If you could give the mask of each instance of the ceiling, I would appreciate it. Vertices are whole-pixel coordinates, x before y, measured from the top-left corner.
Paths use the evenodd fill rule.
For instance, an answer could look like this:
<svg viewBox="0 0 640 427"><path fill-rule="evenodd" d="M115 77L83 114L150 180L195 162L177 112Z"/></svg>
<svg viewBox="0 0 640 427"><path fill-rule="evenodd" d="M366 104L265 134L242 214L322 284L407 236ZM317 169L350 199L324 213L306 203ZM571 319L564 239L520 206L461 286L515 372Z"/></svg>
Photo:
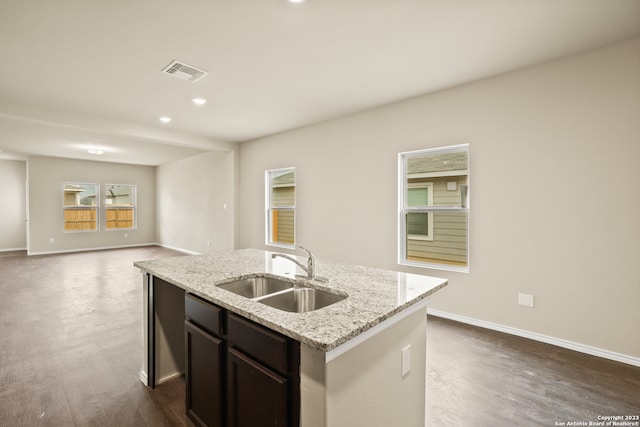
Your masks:
<svg viewBox="0 0 640 427"><path fill-rule="evenodd" d="M212 150L230 150L233 144L292 129L566 56L640 35L640 0L310 0L296 5L284 0L138 0L134 1L72 0L0 0L0 157L9 158L42 155L154 165ZM160 72L174 59L210 72L194 84ZM86 153L89 146L101 146L105 154L98 156ZM209 99L204 106L195 106L190 100L197 95ZM168 124L160 124L158 117L165 114L174 119Z"/></svg>

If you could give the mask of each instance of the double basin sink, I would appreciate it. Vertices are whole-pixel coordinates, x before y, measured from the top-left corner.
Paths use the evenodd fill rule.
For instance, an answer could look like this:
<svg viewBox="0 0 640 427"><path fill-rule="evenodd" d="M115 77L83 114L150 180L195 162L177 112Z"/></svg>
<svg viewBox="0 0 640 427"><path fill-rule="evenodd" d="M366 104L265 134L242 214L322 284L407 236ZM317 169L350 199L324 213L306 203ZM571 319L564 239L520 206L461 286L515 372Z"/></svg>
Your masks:
<svg viewBox="0 0 640 427"><path fill-rule="evenodd" d="M220 288L280 310L297 313L302 313L316 310L338 302L346 298L347 296L333 293L280 279L271 277L256 276L242 279L218 285L219 289Z"/></svg>

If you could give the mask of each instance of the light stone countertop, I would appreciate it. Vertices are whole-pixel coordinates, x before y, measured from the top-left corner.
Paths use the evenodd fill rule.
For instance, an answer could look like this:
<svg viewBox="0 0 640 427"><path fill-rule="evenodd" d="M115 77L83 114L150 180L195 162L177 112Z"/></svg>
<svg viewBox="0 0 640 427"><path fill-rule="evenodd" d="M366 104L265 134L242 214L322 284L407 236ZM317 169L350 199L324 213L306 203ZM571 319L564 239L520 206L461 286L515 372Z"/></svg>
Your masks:
<svg viewBox="0 0 640 427"><path fill-rule="evenodd" d="M326 283L304 281L303 285L349 295L347 299L317 310L305 313L292 313L276 309L217 287L220 284L252 276L283 277L297 283L302 283L294 274L306 274L289 260L279 257L272 259L271 252L254 249L243 249L204 255L183 256L133 263L140 269L229 310L319 350L328 352L398 313L423 300L448 284L446 279L374 268L316 259L316 275L330 280ZM305 266L306 258L296 257Z"/></svg>

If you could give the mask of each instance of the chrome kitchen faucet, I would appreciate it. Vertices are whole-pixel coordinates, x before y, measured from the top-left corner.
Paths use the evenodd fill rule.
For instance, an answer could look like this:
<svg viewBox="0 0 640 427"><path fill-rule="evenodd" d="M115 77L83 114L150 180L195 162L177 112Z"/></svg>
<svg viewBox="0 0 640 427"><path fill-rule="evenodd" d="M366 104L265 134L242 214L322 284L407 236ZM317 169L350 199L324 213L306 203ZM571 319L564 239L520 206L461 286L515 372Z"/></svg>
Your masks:
<svg viewBox="0 0 640 427"><path fill-rule="evenodd" d="M321 281L326 282L329 280L322 278L316 277L315 270L315 258L313 254L309 250L302 246L298 248L302 249L308 253L307 267L291 256L285 254L279 253L272 253L272 259L278 257L282 257L288 259L296 264L307 273L307 279Z"/></svg>

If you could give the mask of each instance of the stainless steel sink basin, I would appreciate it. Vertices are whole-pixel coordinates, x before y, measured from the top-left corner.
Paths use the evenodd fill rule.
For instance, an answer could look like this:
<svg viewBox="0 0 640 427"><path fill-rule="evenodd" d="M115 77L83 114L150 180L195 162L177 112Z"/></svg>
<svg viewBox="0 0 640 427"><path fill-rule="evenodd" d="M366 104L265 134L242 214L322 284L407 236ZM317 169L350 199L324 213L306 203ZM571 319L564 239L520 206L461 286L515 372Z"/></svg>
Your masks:
<svg viewBox="0 0 640 427"><path fill-rule="evenodd" d="M243 279L218 285L218 287L242 296L249 298L257 298L287 289L291 288L295 285L293 283L278 279L269 277L253 277L251 278Z"/></svg>
<svg viewBox="0 0 640 427"><path fill-rule="evenodd" d="M310 288L295 288L259 299L258 301L274 308L290 312L301 313L312 311L322 308L340 301L346 298L346 296L334 294L316 289Z"/></svg>
<svg viewBox="0 0 640 427"><path fill-rule="evenodd" d="M308 287L300 287L300 284L296 284L288 281L270 277L252 277L229 282L218 285L219 288L256 301L280 310L297 313L302 313L316 310L338 302L346 298L346 296Z"/></svg>

